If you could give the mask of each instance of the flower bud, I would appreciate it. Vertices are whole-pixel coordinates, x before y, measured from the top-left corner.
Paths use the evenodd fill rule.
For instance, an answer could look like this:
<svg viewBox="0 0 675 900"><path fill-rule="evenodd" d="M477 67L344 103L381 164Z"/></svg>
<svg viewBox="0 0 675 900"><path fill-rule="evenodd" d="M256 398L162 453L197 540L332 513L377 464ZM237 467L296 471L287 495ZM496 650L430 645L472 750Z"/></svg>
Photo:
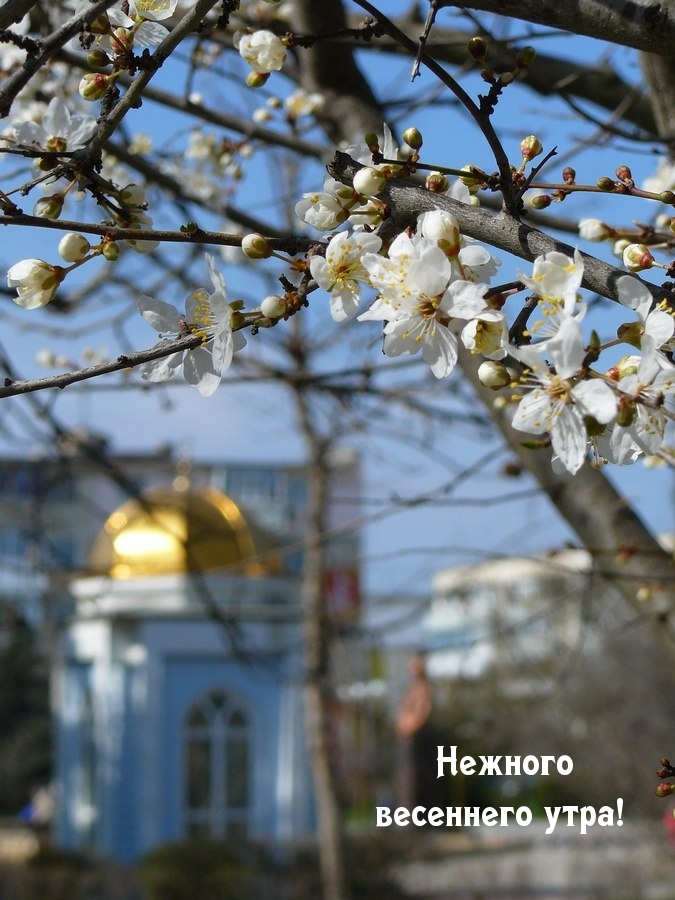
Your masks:
<svg viewBox="0 0 675 900"><path fill-rule="evenodd" d="M566 167L563 169L562 176L563 182L568 185L572 185L575 184L576 175L576 171L571 167Z"/></svg>
<svg viewBox="0 0 675 900"><path fill-rule="evenodd" d="M459 179L469 190L470 194L475 194L487 181L487 175L483 170L472 164L468 164L462 167L460 171L468 173L464 176L460 175Z"/></svg>
<svg viewBox="0 0 675 900"><path fill-rule="evenodd" d="M287 305L285 300L281 297L277 295L269 295L262 300L260 306L260 310L263 316L270 319L277 319L283 317L287 310Z"/></svg>
<svg viewBox="0 0 675 900"><path fill-rule="evenodd" d="M539 139L534 135L529 135L522 140L520 146L521 153L524 160L530 161L542 153L543 147Z"/></svg>
<svg viewBox="0 0 675 900"><path fill-rule="evenodd" d="M416 127L412 127L405 130L403 134L403 140L407 145L415 150L421 149L423 142L423 138L421 133Z"/></svg>
<svg viewBox="0 0 675 900"><path fill-rule="evenodd" d="M96 49L89 52L87 56L87 63L90 68L95 69L103 69L111 64L111 60L105 51L100 49Z"/></svg>
<svg viewBox="0 0 675 900"><path fill-rule="evenodd" d="M13 298L14 302L27 309L39 308L50 302L56 294L58 286L64 278L65 272L62 267L53 265L39 259L26 259L15 264L7 271L7 281L8 287L16 288L17 296Z"/></svg>
<svg viewBox="0 0 675 900"><path fill-rule="evenodd" d="M269 79L271 73L267 72L258 72L252 71L246 76L245 82L248 87L255 88L263 87Z"/></svg>
<svg viewBox="0 0 675 900"><path fill-rule="evenodd" d="M445 193L449 188L449 180L443 173L437 172L432 172L427 175L425 181L425 188L430 191L441 194Z"/></svg>
<svg viewBox="0 0 675 900"><path fill-rule="evenodd" d="M515 80L515 75L511 72L505 72L499 76L499 81L502 86L506 86L510 84Z"/></svg>
<svg viewBox="0 0 675 900"><path fill-rule="evenodd" d="M58 247L58 252L62 259L67 262L79 262L86 256L91 247L90 243L85 236L75 232L69 232L62 237Z"/></svg>
<svg viewBox="0 0 675 900"><path fill-rule="evenodd" d="M530 46L525 46L519 53L516 60L516 65L518 69L525 69L532 65L537 55L534 47Z"/></svg>
<svg viewBox="0 0 675 900"><path fill-rule="evenodd" d="M607 371L607 376L617 382L626 376L633 375L637 373L640 357L634 355L624 357Z"/></svg>
<svg viewBox="0 0 675 900"><path fill-rule="evenodd" d="M88 25L88 30L93 34L103 35L108 33L112 30L110 22L106 14L104 13L94 18Z"/></svg>
<svg viewBox="0 0 675 900"><path fill-rule="evenodd" d="M551 205L552 200L551 196L547 194L538 194L531 198L530 203L533 208L537 210L541 210L546 208Z"/></svg>
<svg viewBox="0 0 675 900"><path fill-rule="evenodd" d="M380 152L378 136L374 132L369 132L364 136L364 140L368 149L372 153L378 153Z"/></svg>
<svg viewBox="0 0 675 900"><path fill-rule="evenodd" d="M78 88L79 93L82 98L88 101L95 101L103 98L106 93L111 82L111 78L105 74L99 73L87 73L81 78Z"/></svg>
<svg viewBox="0 0 675 900"><path fill-rule="evenodd" d="M104 241L101 252L104 258L108 261L115 261L119 258L120 252L120 246L114 241Z"/></svg>
<svg viewBox="0 0 675 900"><path fill-rule="evenodd" d="M583 239L591 241L600 241L612 237L616 232L599 219L590 217L579 220L579 234Z"/></svg>
<svg viewBox="0 0 675 900"><path fill-rule="evenodd" d="M620 258L621 258L625 249L629 246L631 242L625 238L621 238L613 243L612 254Z"/></svg>
<svg viewBox="0 0 675 900"><path fill-rule="evenodd" d="M631 272L637 272L651 267L655 264L655 259L646 245L634 243L628 245L624 250L622 256L624 266Z"/></svg>
<svg viewBox="0 0 675 900"><path fill-rule="evenodd" d="M257 233L252 233L244 236L241 242L241 248L245 256L251 259L265 259L271 256L273 251L270 242L263 236Z"/></svg>
<svg viewBox="0 0 675 900"><path fill-rule="evenodd" d="M655 792L658 797L664 798L669 796L675 792L675 784L669 782L665 782L660 784L655 788Z"/></svg>
<svg viewBox="0 0 675 900"><path fill-rule="evenodd" d="M63 209L65 197L62 193L57 193L50 196L41 198L35 204L33 212L34 216L50 219L58 219Z"/></svg>
<svg viewBox="0 0 675 900"><path fill-rule="evenodd" d="M45 368L49 368L54 366L56 362L56 354L50 349L45 348L38 351L36 355L36 361L38 365Z"/></svg>
<svg viewBox="0 0 675 900"><path fill-rule="evenodd" d="M668 190L663 190L659 195L659 201L666 204L675 205L675 192Z"/></svg>
<svg viewBox="0 0 675 900"><path fill-rule="evenodd" d="M616 187L615 181L605 175L596 181L596 185L600 190L605 191L614 191Z"/></svg>
<svg viewBox="0 0 675 900"><path fill-rule="evenodd" d="M625 165L622 165L617 168L616 173L617 178L624 183L632 185L634 184L632 173L629 167Z"/></svg>
<svg viewBox="0 0 675 900"><path fill-rule="evenodd" d="M421 234L426 239L434 241L443 249L447 256L456 256L460 251L460 231L458 219L448 211L436 209L425 214L421 221Z"/></svg>
<svg viewBox="0 0 675 900"><path fill-rule="evenodd" d="M353 184L354 190L361 194L369 197L377 195L384 187L386 182L386 177L380 170L372 168L366 167L361 169L354 175Z"/></svg>
<svg viewBox="0 0 675 900"><path fill-rule="evenodd" d="M481 61L485 58L487 51L487 44L483 37L475 36L469 41L468 48L469 53L474 60Z"/></svg>
<svg viewBox="0 0 675 900"><path fill-rule="evenodd" d="M134 183L130 183L120 190L118 194L121 203L126 207L141 207L145 202L145 190L140 186Z"/></svg>
<svg viewBox="0 0 675 900"><path fill-rule="evenodd" d="M479 379L483 385L493 390L498 390L505 387L511 383L511 376L507 369L502 363L492 360L487 360L480 365L477 373Z"/></svg>

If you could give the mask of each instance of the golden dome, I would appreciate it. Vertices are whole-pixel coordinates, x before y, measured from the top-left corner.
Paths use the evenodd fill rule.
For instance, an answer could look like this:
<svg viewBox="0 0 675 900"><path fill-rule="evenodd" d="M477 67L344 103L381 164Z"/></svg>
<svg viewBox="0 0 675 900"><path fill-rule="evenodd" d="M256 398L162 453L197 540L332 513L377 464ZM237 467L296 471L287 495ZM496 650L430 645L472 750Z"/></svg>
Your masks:
<svg viewBox="0 0 675 900"><path fill-rule="evenodd" d="M127 501L110 515L94 543L89 558L89 570L97 574L104 574L116 579L123 579L185 573L208 572L229 567L242 574L260 574L260 567L251 562L255 550L249 529L237 505L227 496L212 488L179 491L169 488L148 490L141 498Z"/></svg>

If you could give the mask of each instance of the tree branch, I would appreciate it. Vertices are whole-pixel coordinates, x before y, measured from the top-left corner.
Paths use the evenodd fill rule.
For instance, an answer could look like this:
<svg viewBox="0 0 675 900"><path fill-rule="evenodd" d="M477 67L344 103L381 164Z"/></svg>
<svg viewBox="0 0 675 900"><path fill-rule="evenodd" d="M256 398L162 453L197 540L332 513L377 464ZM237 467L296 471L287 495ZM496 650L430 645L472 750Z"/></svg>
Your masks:
<svg viewBox="0 0 675 900"><path fill-rule="evenodd" d="M400 230L415 224L419 213L436 209L445 209L456 217L464 234L528 261L532 261L538 256L555 250L573 256L574 248L522 222L505 212L493 214L479 207L474 207L434 193L408 182L389 181L379 196L390 208L393 220ZM615 282L627 272L587 254L581 253L584 263L583 287L614 301L619 300ZM329 173L339 181L350 185L354 174L362 166L346 154L338 151L328 167ZM669 292L643 281L656 300L672 298Z"/></svg>
<svg viewBox="0 0 675 900"><path fill-rule="evenodd" d="M519 19L599 39L668 57L672 56L675 39L675 3L670 0L576 0L572 4L558 0L441 0L441 6L485 11L514 19Z"/></svg>

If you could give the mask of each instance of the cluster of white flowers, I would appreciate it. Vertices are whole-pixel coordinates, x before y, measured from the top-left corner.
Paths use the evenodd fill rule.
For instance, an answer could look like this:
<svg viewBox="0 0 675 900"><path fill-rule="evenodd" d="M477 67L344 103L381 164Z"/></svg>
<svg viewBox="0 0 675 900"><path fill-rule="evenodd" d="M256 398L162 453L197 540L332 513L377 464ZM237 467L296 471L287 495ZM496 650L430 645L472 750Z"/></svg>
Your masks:
<svg viewBox="0 0 675 900"><path fill-rule="evenodd" d="M575 474L591 450L596 462L630 463L642 454L654 454L662 447L668 416L663 403L675 388L675 368L668 353L673 350L675 321L671 309L652 309L652 294L639 279L626 275L617 282L621 303L636 314L637 320L621 326L620 339L640 348L642 356L632 353L604 372L595 367L601 348L592 348L581 330L586 308L580 294L584 262L577 250L573 258L557 251L536 258L531 274L520 277L537 301L528 324L527 344L512 345L500 303L491 304L488 286L500 263L487 249L461 235L458 221L446 211L436 210L419 215L415 230L400 233L384 251L378 234L359 225L330 237L324 256L311 257L310 272L319 286L330 293L330 312L336 321L350 319L383 321L383 352L390 357L419 353L437 378L447 377L456 366L459 342L486 360L478 372L485 385L510 392L502 404L513 410L512 425L519 430L551 441L555 462ZM373 199L329 180L321 194L305 196L295 209L307 223L326 230L353 218L353 210ZM357 315L368 287L376 294L371 307Z"/></svg>

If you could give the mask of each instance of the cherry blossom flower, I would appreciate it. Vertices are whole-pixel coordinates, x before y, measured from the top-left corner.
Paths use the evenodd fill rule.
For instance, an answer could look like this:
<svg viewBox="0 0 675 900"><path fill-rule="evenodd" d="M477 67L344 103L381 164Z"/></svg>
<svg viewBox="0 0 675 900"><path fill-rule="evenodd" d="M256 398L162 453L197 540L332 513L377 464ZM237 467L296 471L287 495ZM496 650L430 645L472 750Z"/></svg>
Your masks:
<svg viewBox="0 0 675 900"><path fill-rule="evenodd" d="M266 73L280 70L283 66L286 55L286 48L281 40L272 32L265 30L257 30L251 34L235 35L235 44L240 54L252 68L255 72Z"/></svg>
<svg viewBox="0 0 675 900"><path fill-rule="evenodd" d="M304 194L302 199L296 204L295 209L296 215L318 231L327 231L332 230L346 221L349 216L349 210L337 195L329 191L323 191Z"/></svg>
<svg viewBox="0 0 675 900"><path fill-rule="evenodd" d="M626 275L618 279L617 284L618 299L622 304L636 313L640 320L638 345L647 353L654 349L665 351L672 350L672 341L675 330L675 320L673 310L668 306L664 304L652 309L654 298L646 285L637 278ZM628 332L632 333L632 329L628 326Z"/></svg>
<svg viewBox="0 0 675 900"><path fill-rule="evenodd" d="M381 240L377 235L364 232L356 232L351 235L345 231L331 238L325 256L313 256L310 261L310 269L312 276L322 288L331 294L330 307L331 315L335 321L344 321L355 316L361 297L361 283L368 283L368 273L363 265L362 259L365 253L377 253L381 246Z"/></svg>
<svg viewBox="0 0 675 900"><path fill-rule="evenodd" d="M568 472L575 474L582 465L586 456L589 440L584 416L590 416L602 425L608 424L616 416L617 400L614 391L604 380L594 378L575 381L570 370L574 367L572 361L577 355L577 334L572 335L574 323L571 319L566 327L568 345L575 344L572 349L549 344L546 351L551 355L555 368L551 369L543 356L532 347L515 348L513 353L527 368L524 385L530 389L520 400L512 421L513 428L535 435L549 434L554 453Z"/></svg>
<svg viewBox="0 0 675 900"><path fill-rule="evenodd" d="M538 257L534 263L532 276L520 275L521 279L538 298L537 313L530 322L529 331L532 336L541 339L542 346L549 338L554 336L567 318L574 317L578 322L585 316L586 306L580 299L579 292L583 275L583 259L579 251L575 250L573 259L557 250Z"/></svg>
<svg viewBox="0 0 675 900"><path fill-rule="evenodd" d="M53 97L43 115L41 124L31 121L19 122L14 129L16 139L19 143L37 146L44 150L60 152L71 151L84 147L92 138L97 128L97 123L95 117L81 113L72 113L59 97Z"/></svg>
<svg viewBox="0 0 675 900"><path fill-rule="evenodd" d="M215 268L212 257L206 256L213 289L212 293L199 289L189 294L186 300L186 312L184 316L171 305L146 295L139 297L138 307L143 317L163 338L193 333L203 336L204 343L199 347L189 350L181 350L160 359L149 361L140 366L141 377L152 382L159 382L170 379L182 365L185 380L203 396L210 396L218 387L223 373L231 363L233 355L245 342L241 334L232 332L232 309L227 302L224 280Z"/></svg>
<svg viewBox="0 0 675 900"><path fill-rule="evenodd" d="M457 362L457 336L450 327L453 319L471 319L486 308L485 286L459 280L452 281L452 264L436 244L426 241L414 241L405 235L401 235L392 243L389 260L370 253L363 257L364 267L369 271L371 283L379 289L381 295L368 311L358 316L359 320L385 320L383 350L389 356L420 353L436 378L448 377Z"/></svg>
<svg viewBox="0 0 675 900"><path fill-rule="evenodd" d="M503 359L507 354L509 346L509 339L508 330L503 314L497 311L488 309L479 313L466 324L461 333L461 338L465 347L473 353L477 353L486 358L492 360Z"/></svg>
<svg viewBox="0 0 675 900"><path fill-rule="evenodd" d="M675 189L675 165L666 156L659 159L657 171L654 175L644 180L643 185L644 190L658 194L666 191Z"/></svg>
<svg viewBox="0 0 675 900"><path fill-rule="evenodd" d="M615 461L620 464L630 461L636 450L643 453L652 454L658 451L663 443L668 417L663 409L665 400L675 393L675 368L662 353L651 352L639 357L631 357L618 367L620 374L623 369L626 373L618 380L617 387L625 402L629 401L633 414L623 426L619 421L614 427L610 442Z"/></svg>
<svg viewBox="0 0 675 900"><path fill-rule="evenodd" d="M30 309L42 307L49 303L54 297L65 273L62 267L52 265L39 259L31 258L20 261L11 267L7 273L7 282L9 287L17 288L17 296L13 298L14 302L23 308Z"/></svg>

